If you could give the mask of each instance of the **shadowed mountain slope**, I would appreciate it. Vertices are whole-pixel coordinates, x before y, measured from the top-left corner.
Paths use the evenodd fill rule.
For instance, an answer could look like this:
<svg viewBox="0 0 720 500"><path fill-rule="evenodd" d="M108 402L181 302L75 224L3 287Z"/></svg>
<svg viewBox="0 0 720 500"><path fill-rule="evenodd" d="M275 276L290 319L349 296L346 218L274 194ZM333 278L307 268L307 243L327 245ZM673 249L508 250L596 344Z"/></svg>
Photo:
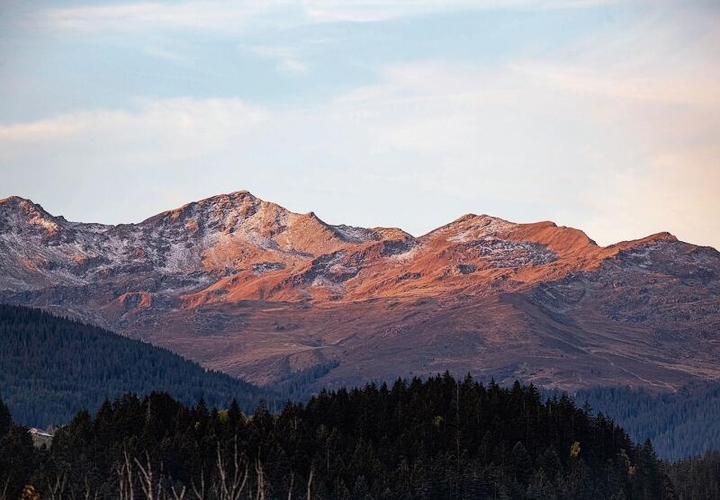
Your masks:
<svg viewBox="0 0 720 500"><path fill-rule="evenodd" d="M227 408L234 397L246 411L251 411L264 399L275 408L283 403L271 393L221 373L209 371L168 351L91 326L51 315L35 309L0 304L0 397L8 404L15 420L27 425L42 426L65 424L81 409L97 410L105 398L114 399L129 391L142 395L157 391L166 391L188 403L204 398L208 403Z"/></svg>

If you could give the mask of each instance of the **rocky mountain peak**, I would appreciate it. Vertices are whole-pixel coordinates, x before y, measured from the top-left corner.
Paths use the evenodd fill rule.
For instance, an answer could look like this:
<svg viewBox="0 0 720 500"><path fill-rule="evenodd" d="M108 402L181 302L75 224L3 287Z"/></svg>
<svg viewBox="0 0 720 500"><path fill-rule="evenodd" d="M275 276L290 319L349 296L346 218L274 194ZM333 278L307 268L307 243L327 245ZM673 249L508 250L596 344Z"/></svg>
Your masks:
<svg viewBox="0 0 720 500"><path fill-rule="evenodd" d="M158 224L169 225L187 224L194 225L192 221L196 224L205 224L226 230L258 213L263 208L281 208L276 205L260 200L247 191L239 191L231 193L218 195L186 204L178 208L163 212L144 221L140 225L154 225Z"/></svg>
<svg viewBox="0 0 720 500"><path fill-rule="evenodd" d="M680 241L676 236L668 232L660 232L648 236L639 240L636 240L631 243L637 244L641 244L661 242L669 242L671 243Z"/></svg>
<svg viewBox="0 0 720 500"><path fill-rule="evenodd" d="M11 196L0 200L0 209L4 212L10 212L12 211L31 216L39 214L47 218L54 218L40 206L28 199L17 196Z"/></svg>
<svg viewBox="0 0 720 500"><path fill-rule="evenodd" d="M50 236L57 234L64 219L60 217L54 217L46 211L39 205L32 202L31 200L16 196L12 196L0 200L0 227L8 226L8 229L13 228L18 229L22 228L29 229L38 230Z"/></svg>
<svg viewBox="0 0 720 500"><path fill-rule="evenodd" d="M487 215L479 215L468 213L453 221L423 236L422 239L428 240L441 239L446 239L447 241L460 243L494 236L516 225L503 219Z"/></svg>

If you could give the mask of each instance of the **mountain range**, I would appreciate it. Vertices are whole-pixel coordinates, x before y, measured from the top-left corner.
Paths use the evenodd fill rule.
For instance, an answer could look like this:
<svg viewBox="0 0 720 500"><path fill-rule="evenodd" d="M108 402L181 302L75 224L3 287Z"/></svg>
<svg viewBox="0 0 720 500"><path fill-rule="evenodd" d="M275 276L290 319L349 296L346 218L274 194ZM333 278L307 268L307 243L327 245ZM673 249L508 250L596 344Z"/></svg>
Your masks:
<svg viewBox="0 0 720 500"><path fill-rule="evenodd" d="M165 347L203 365L258 384L274 384L321 366L321 378L307 383L315 388L448 371L504 381L519 379L547 387L572 390L603 385L623 385L670 391L694 380L720 380L720 251L683 242L668 233L602 247L581 231L547 222L520 224L489 216L469 214L417 238L397 228L366 228L327 224L313 213L298 214L242 191L194 202L135 224L106 225L74 222L49 214L39 205L17 196L0 200L0 302L39 307Z"/></svg>

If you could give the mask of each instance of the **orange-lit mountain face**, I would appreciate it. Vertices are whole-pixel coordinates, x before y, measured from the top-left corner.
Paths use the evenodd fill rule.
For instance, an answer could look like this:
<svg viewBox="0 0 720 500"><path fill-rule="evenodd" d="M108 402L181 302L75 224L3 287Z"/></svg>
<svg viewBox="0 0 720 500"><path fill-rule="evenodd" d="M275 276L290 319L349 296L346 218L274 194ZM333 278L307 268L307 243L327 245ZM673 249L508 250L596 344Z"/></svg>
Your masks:
<svg viewBox="0 0 720 500"><path fill-rule="evenodd" d="M571 389L596 385L623 384L660 389L674 388L695 378L720 379L720 252L684 243L666 233L602 248L580 231L546 222L519 225L495 217L468 215L418 238L394 228L364 228L328 225L313 214L297 214L241 191L192 203L139 223L113 226L77 223L53 216L28 200L16 197L0 200L0 301L37 306L81 318L166 347L202 364L259 383L273 383L304 369L322 364L335 367L315 384L328 386L444 371L509 380L517 378L543 385Z"/></svg>

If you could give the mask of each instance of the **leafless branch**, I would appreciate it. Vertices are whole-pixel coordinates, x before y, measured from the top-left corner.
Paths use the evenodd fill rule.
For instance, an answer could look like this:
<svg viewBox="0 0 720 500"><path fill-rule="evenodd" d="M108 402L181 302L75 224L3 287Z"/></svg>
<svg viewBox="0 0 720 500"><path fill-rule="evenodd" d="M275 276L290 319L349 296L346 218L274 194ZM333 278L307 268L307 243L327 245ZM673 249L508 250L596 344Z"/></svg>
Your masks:
<svg viewBox="0 0 720 500"><path fill-rule="evenodd" d="M255 468L257 476L257 487L256 500L265 500L265 482L264 471L259 457L255 462Z"/></svg>
<svg viewBox="0 0 720 500"><path fill-rule="evenodd" d="M200 489L198 489L193 479L192 484L192 489L195 496L197 500L205 500L205 483L204 472L201 472L200 481Z"/></svg>
<svg viewBox="0 0 720 500"><path fill-rule="evenodd" d="M173 499L174 500L184 500L184 499L186 492L186 488L183 484L181 491L179 492L175 489L175 485L171 485L171 491L170 489Z"/></svg>
<svg viewBox="0 0 720 500"><path fill-rule="evenodd" d="M311 500L311 487L314 476L314 467L311 467L307 485L307 500Z"/></svg>
<svg viewBox="0 0 720 500"><path fill-rule="evenodd" d="M56 475L55 482L49 485L49 495L51 500L60 500L63 498L67 480L67 474Z"/></svg>
<svg viewBox="0 0 720 500"><path fill-rule="evenodd" d="M288 493L288 500L292 500L293 487L294 487L295 474L294 471L291 471L290 476L290 481Z"/></svg>
<svg viewBox="0 0 720 500"><path fill-rule="evenodd" d="M8 477L6 480L2 490L0 493L0 500L7 500L7 491L9 487L10 478Z"/></svg>

